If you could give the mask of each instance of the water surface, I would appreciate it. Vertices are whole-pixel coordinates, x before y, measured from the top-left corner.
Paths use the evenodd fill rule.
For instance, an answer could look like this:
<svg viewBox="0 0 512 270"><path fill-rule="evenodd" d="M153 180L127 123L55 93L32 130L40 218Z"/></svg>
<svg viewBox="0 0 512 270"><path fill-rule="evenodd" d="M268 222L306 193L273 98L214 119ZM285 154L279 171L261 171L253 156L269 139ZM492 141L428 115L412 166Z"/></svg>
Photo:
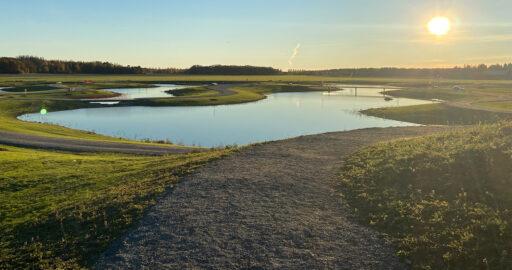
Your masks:
<svg viewBox="0 0 512 270"><path fill-rule="evenodd" d="M163 84L156 84L155 87L128 88L121 88L105 89L105 90L120 94L122 95L111 99L120 100L128 100L144 98L155 98L172 97L172 94L167 93L165 91L174 90L189 88L193 86L185 85Z"/></svg>
<svg viewBox="0 0 512 270"><path fill-rule="evenodd" d="M375 127L410 126L415 124L366 116L357 112L364 109L379 107L415 105L429 103L428 101L400 98L386 102L377 89L366 90L371 95L355 96L349 92L331 92L279 93L269 95L267 99L256 102L234 105L187 107L116 107L81 109L66 111L50 112L46 115L32 114L21 116L22 120L50 123L112 136L135 139L168 140L175 143L211 147L237 144L242 145L258 142L283 139L303 135Z"/></svg>

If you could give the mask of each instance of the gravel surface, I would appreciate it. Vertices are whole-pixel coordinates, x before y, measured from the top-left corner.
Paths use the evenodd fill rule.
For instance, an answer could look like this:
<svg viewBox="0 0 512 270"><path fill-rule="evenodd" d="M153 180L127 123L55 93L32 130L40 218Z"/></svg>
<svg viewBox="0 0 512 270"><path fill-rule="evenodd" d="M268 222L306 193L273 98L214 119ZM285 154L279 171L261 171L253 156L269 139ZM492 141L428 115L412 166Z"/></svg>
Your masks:
<svg viewBox="0 0 512 270"><path fill-rule="evenodd" d="M202 150L198 148L192 148L180 147L137 144L133 143L122 143L75 139L48 137L24 134L4 131L0 131L0 144L14 146L33 148L57 150L75 152L107 152L146 155L160 155L185 153Z"/></svg>
<svg viewBox="0 0 512 270"><path fill-rule="evenodd" d="M444 127L403 127L405 128L367 129L301 137L251 146L225 158L209 163L192 174L183 178L175 188L160 199L156 206L151 208L135 228L111 246L96 264L96 269L406 269L394 255L394 249L378 233L353 221L340 199L340 191L336 187L336 176L343 157L364 146L386 140L427 134L448 129Z"/></svg>

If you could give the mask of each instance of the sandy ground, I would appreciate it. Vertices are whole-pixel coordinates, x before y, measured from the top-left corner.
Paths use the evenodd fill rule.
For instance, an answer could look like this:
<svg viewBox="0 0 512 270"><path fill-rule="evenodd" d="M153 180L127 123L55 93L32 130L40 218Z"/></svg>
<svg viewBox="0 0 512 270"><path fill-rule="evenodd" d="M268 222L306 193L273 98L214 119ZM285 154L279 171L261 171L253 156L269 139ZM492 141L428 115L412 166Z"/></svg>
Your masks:
<svg viewBox="0 0 512 270"><path fill-rule="evenodd" d="M388 140L428 134L449 129L448 127L400 127L402 128L368 129L306 136L251 146L225 158L209 163L192 174L183 178L179 184L159 200L133 229L109 248L97 263L96 269L406 269L395 256L393 247L378 233L355 222L341 199L336 177L344 157L364 146Z"/></svg>

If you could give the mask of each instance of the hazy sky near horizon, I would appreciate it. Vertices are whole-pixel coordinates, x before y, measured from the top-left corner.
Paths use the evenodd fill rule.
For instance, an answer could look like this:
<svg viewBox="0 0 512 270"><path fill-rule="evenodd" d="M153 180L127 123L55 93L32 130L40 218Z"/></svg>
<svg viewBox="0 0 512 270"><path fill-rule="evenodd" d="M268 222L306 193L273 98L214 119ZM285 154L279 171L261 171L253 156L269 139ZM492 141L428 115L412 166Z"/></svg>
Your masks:
<svg viewBox="0 0 512 270"><path fill-rule="evenodd" d="M186 67L196 64L242 64L300 69L317 69L347 67L378 67L387 66L410 67L432 67L468 64L512 62L512 0L360 0L356 1L334 0L111 0L26 0L20 1L0 0L0 56L36 55L49 59L76 60L96 60L149 67ZM429 34L426 28L427 21L438 14L452 19L452 31L446 36L439 38Z"/></svg>

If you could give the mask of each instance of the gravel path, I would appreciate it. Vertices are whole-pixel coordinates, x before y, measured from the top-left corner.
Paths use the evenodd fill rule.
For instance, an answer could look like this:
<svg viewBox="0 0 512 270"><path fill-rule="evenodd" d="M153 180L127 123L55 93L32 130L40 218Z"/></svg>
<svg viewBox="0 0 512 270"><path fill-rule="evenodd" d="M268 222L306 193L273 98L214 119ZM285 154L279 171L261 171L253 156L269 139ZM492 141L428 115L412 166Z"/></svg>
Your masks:
<svg viewBox="0 0 512 270"><path fill-rule="evenodd" d="M14 146L33 148L57 150L75 152L103 152L120 153L146 155L159 155L172 154L187 153L195 151L202 151L198 148L189 148L183 147L150 145L130 143L122 143L101 141L73 139L48 137L24 134L4 131L0 131L0 144Z"/></svg>
<svg viewBox="0 0 512 270"><path fill-rule="evenodd" d="M392 247L375 232L354 222L342 204L336 185L336 174L344 156L364 146L385 140L426 134L448 129L445 127L407 127L403 128L368 129L308 136L247 147L237 153L206 165L191 175L187 176L152 208L136 227L112 246L97 263L96 269L327 269L404 269L394 254Z"/></svg>

